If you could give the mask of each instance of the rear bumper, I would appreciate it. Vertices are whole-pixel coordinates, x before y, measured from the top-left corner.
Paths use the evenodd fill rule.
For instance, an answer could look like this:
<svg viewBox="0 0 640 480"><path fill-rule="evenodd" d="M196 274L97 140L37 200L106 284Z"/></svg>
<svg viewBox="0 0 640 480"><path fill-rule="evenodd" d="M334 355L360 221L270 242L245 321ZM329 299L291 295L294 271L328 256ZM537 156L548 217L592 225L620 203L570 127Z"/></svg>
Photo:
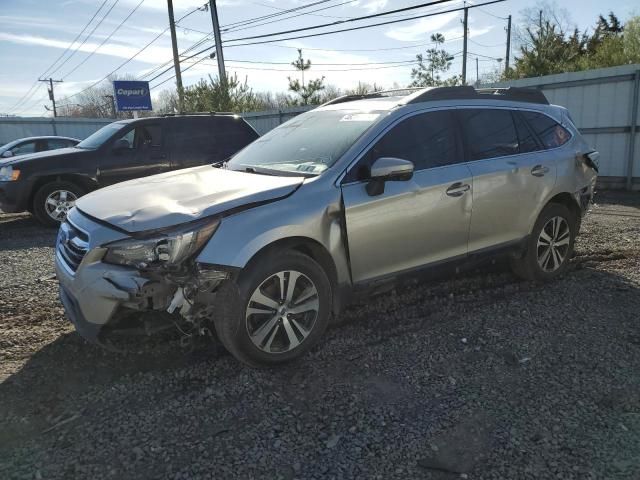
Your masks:
<svg viewBox="0 0 640 480"><path fill-rule="evenodd" d="M18 180L16 181L0 181L0 210L1 210L7 213L14 213L28 210L29 205L28 204L31 186L29 182Z"/></svg>

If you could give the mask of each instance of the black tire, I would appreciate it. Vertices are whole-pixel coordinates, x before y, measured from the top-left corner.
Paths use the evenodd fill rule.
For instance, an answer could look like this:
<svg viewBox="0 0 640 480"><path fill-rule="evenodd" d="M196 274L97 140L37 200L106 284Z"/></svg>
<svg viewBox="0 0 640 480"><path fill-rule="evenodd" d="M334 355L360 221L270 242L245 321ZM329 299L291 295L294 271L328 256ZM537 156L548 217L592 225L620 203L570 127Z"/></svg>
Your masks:
<svg viewBox="0 0 640 480"><path fill-rule="evenodd" d="M58 221L54 220L48 213L46 207L47 198L54 192L60 190L64 190L73 194L77 198L79 198L86 193L85 189L71 182L65 181L54 181L41 186L34 196L31 210L36 219L42 224L49 227L55 227L59 226L62 220Z"/></svg>
<svg viewBox="0 0 640 480"><path fill-rule="evenodd" d="M292 250L286 250L279 252L271 252L253 261L241 273L236 282L229 282L218 294L217 303L219 307L214 322L216 332L221 342L228 351L240 361L254 368L266 367L289 362L303 355L318 342L325 330L330 318L332 303L332 290L330 282L321 266L308 256ZM277 353L266 352L255 345L251 339L246 312L252 296L257 289L270 279L277 281L276 274L291 271L301 272L304 283L310 281L317 291L318 307L317 314L308 334L295 348ZM282 316L274 329L281 329L274 336L285 335ZM262 318L272 318L279 315L273 312L273 316L266 315ZM300 335L301 330L296 330Z"/></svg>
<svg viewBox="0 0 640 480"><path fill-rule="evenodd" d="M549 203L541 212L528 239L525 253L520 258L511 258L511 268L516 275L523 279L533 281L551 281L564 273L567 268L570 259L573 253L575 238L577 234L578 222L574 215L565 205L554 203ZM553 219L558 217L563 219L568 228L569 240L566 251L562 245L562 261L550 265L550 267L559 264L557 268L549 271L544 269L539 262L539 253L543 255L546 250L544 246L541 246L539 251L538 244L543 228L549 228L549 222ZM552 257L549 261L556 262Z"/></svg>

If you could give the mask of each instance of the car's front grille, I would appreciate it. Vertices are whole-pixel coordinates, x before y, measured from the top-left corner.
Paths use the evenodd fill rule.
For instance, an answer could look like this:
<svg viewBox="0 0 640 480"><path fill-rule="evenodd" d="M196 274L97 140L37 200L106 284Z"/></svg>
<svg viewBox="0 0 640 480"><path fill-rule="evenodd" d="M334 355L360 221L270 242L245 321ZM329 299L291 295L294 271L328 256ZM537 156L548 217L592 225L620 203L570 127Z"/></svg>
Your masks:
<svg viewBox="0 0 640 480"><path fill-rule="evenodd" d="M57 241L56 249L61 260L70 271L74 274L88 250L89 238L87 234L66 220L61 225Z"/></svg>

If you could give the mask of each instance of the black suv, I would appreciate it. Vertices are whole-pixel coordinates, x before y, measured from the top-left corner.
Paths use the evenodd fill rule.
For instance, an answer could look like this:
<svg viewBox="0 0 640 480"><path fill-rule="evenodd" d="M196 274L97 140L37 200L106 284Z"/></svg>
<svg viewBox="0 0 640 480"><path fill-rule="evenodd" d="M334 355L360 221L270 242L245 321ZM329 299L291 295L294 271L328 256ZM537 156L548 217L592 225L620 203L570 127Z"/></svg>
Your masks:
<svg viewBox="0 0 640 480"><path fill-rule="evenodd" d="M74 147L28 155L0 161L0 210L7 212L30 211L43 224L54 226L63 220L77 198L92 190L123 181L178 169L220 162L231 156L260 136L242 117L230 114L209 114L204 115L179 115L128 120L115 122L102 128ZM136 199L131 199L133 208Z"/></svg>

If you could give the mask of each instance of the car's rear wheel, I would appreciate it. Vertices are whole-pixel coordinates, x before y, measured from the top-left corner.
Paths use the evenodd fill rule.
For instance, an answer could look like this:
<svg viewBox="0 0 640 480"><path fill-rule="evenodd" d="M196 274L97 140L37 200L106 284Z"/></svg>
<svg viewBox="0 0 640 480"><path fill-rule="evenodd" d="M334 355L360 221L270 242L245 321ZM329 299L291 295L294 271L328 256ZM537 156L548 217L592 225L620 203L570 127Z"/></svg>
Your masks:
<svg viewBox="0 0 640 480"><path fill-rule="evenodd" d="M561 204L551 203L544 208L538 218L527 243L526 251L522 257L511 259L512 271L522 278L528 280L548 281L554 279L565 271L572 254L577 230L577 219L567 207Z"/></svg>
<svg viewBox="0 0 640 480"><path fill-rule="evenodd" d="M73 183L64 181L53 181L42 186L35 194L32 207L32 213L39 222L47 226L55 227L64 221L69 210L74 206L77 199L81 197L85 193L84 189Z"/></svg>
<svg viewBox="0 0 640 480"><path fill-rule="evenodd" d="M331 285L322 267L309 257L293 250L280 253L272 253L252 263L240 276L237 282L238 290L236 295L220 298L221 302L226 304L221 311L222 315L215 319L215 325L218 336L225 347L238 359L251 366L258 367L278 364L290 361L303 355L319 340L327 326L331 310Z"/></svg>

